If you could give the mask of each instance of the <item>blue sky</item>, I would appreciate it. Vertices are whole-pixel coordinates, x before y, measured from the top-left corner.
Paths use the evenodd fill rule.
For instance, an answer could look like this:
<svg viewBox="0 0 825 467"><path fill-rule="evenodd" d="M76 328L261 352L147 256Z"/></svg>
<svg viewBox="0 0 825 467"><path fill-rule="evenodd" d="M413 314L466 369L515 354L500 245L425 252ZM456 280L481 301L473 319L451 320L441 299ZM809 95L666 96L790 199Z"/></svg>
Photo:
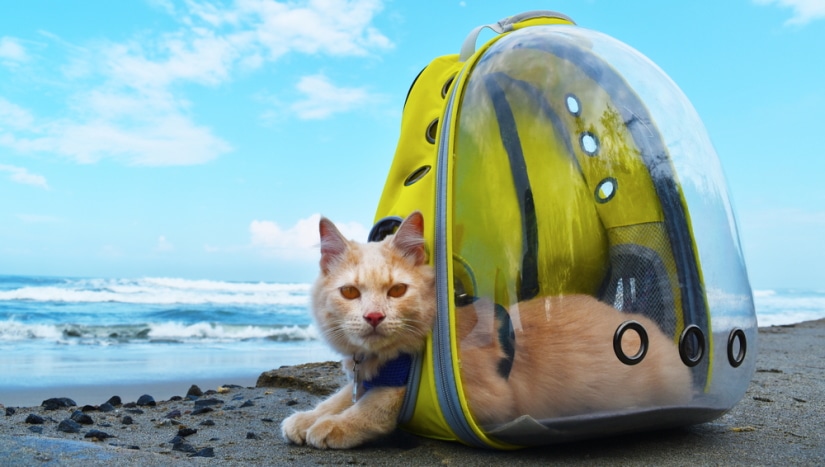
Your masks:
<svg viewBox="0 0 825 467"><path fill-rule="evenodd" d="M114 277L171 276L227 280L310 281L316 272L317 213L330 217L354 237L363 237L371 221L398 138L402 105L411 81L433 57L457 52L464 37L473 27L527 10L550 9L570 15L580 26L604 32L632 46L656 62L684 91L702 118L719 155L738 214L741 237L753 288L795 287L825 289L825 188L825 155L818 142L825 126L825 69L820 62L825 39L825 0L561 1L266 1L134 0L129 2L29 0L0 16L0 274Z"/></svg>

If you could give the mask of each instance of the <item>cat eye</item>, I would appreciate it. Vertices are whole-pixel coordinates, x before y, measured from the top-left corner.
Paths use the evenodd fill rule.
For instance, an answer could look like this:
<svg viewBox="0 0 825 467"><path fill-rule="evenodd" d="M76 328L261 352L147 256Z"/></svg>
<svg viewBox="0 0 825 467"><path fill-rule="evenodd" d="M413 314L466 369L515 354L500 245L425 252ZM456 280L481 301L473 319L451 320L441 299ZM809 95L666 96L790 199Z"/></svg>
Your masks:
<svg viewBox="0 0 825 467"><path fill-rule="evenodd" d="M344 286L339 289L342 296L347 299L351 300L356 299L360 297L360 291L356 287L352 286Z"/></svg>
<svg viewBox="0 0 825 467"><path fill-rule="evenodd" d="M407 288L407 284L395 284L388 290L387 295L393 298L398 298L402 296L406 293Z"/></svg>

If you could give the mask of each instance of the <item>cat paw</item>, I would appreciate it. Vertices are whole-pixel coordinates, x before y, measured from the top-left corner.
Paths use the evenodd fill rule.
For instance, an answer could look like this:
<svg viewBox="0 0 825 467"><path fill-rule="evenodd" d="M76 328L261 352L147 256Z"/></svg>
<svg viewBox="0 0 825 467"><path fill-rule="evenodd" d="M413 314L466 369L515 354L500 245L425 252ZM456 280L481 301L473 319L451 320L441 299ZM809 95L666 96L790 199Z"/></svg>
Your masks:
<svg viewBox="0 0 825 467"><path fill-rule="evenodd" d="M309 445L321 449L348 449L359 445L366 441L365 437L344 420L340 417L322 417L307 430L305 441Z"/></svg>
<svg viewBox="0 0 825 467"><path fill-rule="evenodd" d="M294 444L301 445L305 444L308 429L315 423L317 416L311 412L299 412L290 416L283 421L281 425L281 431L282 435L285 440Z"/></svg>

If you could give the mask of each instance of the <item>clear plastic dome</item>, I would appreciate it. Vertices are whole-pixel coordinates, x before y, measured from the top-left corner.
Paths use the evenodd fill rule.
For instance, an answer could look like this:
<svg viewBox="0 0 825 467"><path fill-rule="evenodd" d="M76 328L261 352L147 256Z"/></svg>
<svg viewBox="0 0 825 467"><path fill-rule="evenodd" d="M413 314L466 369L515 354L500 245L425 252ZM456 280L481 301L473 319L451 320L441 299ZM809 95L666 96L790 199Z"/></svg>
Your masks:
<svg viewBox="0 0 825 467"><path fill-rule="evenodd" d="M519 29L493 42L464 69L447 107L453 112L443 130L442 158L451 150L446 205L452 294L460 365L472 365L474 351L498 352L496 370L509 384L506 395L516 402L506 420L488 420L478 401L484 400L465 375L464 400L477 423L492 437L516 444L535 444L572 439L627 430L705 422L729 410L744 394L755 367L757 323L734 216L720 163L699 117L685 95L662 70L634 49L604 34L571 25L547 25ZM626 336L636 336L641 343L627 344ZM600 312L606 318L587 321ZM651 384L635 383L649 376ZM538 367L554 374L541 376ZM595 375L579 380L577 374Z"/></svg>

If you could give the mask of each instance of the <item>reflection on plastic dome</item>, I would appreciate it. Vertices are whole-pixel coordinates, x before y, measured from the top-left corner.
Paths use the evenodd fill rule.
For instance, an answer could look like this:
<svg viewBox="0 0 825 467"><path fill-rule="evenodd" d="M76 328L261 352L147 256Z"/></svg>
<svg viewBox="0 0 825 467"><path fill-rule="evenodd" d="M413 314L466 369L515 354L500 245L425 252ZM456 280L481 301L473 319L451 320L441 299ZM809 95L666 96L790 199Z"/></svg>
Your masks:
<svg viewBox="0 0 825 467"><path fill-rule="evenodd" d="M472 364L475 351L499 354L495 370L507 384L499 388L492 373L486 392L512 404L491 414L480 392L466 394L466 401L477 422L496 438L517 444L539 443L549 429L563 432L562 438L574 439L594 430L609 431L616 416L640 428L708 421L730 408L744 393L755 365L756 323L750 289L722 171L700 119L682 92L657 66L631 48L603 34L572 26L536 26L509 33L480 53L451 99L457 116L448 130L454 143L450 200L452 279L457 299L454 305L462 366ZM570 424L570 417L589 417L590 424Z"/></svg>

